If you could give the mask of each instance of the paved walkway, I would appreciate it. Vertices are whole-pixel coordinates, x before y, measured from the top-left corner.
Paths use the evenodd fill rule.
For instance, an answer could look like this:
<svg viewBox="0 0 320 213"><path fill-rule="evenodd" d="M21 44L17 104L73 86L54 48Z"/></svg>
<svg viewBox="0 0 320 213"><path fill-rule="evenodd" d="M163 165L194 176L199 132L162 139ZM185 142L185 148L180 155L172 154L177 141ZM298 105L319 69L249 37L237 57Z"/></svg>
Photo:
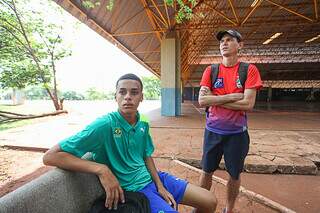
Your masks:
<svg viewBox="0 0 320 213"><path fill-rule="evenodd" d="M251 141L249 155L246 160L245 167L246 172L265 173L304 174L317 174L317 166L320 162L320 113L304 112L277 112L259 111L249 113L249 130L251 137ZM151 124L153 137L158 148L156 154L159 156L169 156L182 159L193 159L196 165L201 158L203 135L203 129L205 125L205 118L203 110L197 108L191 103L183 104L182 117L161 117L158 109L150 113L151 115ZM222 162L221 168L225 167Z"/></svg>

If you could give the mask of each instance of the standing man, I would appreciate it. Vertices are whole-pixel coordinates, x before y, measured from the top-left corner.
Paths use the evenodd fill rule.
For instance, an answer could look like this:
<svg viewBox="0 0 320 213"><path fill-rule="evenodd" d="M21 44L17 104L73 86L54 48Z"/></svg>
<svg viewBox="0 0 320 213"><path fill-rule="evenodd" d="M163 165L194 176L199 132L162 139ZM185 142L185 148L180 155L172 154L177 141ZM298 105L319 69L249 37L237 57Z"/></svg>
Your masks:
<svg viewBox="0 0 320 213"><path fill-rule="evenodd" d="M97 175L106 193L106 199L105 206L109 209L117 209L118 203L124 203L125 199L123 190L130 191L137 191L145 194L149 201L152 213L166 212L177 213L177 205L180 203L196 207L202 212L209 213L214 213L216 206L216 199L213 193L198 186L189 183L164 172L158 172L154 163L152 156L154 149L153 143L149 131L149 127L148 123L142 120L137 109L140 103L143 99L143 95L142 91L143 87L141 80L135 74L126 74L119 78L116 84L116 91L115 98L118 104L118 111L110 113L96 120L79 133L64 140L46 152L43 158L44 164L74 171L93 173ZM80 158L89 151L93 154L93 160L91 161Z"/></svg>
<svg viewBox="0 0 320 213"><path fill-rule="evenodd" d="M225 165L229 176L227 187L227 197L226 206L222 213L232 213L239 190L240 184L240 173L243 171L244 161L249 149L249 137L247 129L247 120L246 111L250 110L254 107L257 90L261 88L262 84L258 69L252 64L246 64L245 69L246 76L244 85L240 84L243 76L238 68L246 63L239 62L238 56L239 50L243 48L242 37L240 33L234 30L219 31L216 37L220 43L220 52L222 56L222 62L217 68L215 78L211 73L214 66L208 66L204 72L200 83L199 102L200 106L209 107L206 118L206 126L204 136L202 163L202 167L203 171L200 177L200 185L204 188L210 190L212 183L212 177L213 173L218 167L223 154L224 156Z"/></svg>

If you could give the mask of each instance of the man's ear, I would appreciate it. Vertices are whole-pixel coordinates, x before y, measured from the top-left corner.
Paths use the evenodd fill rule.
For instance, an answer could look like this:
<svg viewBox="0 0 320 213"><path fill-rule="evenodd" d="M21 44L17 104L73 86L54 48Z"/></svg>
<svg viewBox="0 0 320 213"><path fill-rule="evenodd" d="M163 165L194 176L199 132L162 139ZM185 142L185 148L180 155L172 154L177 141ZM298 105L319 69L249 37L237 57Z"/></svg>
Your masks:
<svg viewBox="0 0 320 213"><path fill-rule="evenodd" d="M244 43L243 42L239 42L239 50L243 48L244 47Z"/></svg>
<svg viewBox="0 0 320 213"><path fill-rule="evenodd" d="M143 93L142 94L140 102L142 102L144 98Z"/></svg>

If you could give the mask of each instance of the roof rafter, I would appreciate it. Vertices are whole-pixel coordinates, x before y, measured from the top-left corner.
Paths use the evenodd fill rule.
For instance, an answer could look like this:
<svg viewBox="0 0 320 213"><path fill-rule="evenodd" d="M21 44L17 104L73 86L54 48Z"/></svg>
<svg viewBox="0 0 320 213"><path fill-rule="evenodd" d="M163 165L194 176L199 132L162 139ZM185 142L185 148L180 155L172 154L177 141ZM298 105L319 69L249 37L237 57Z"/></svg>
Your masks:
<svg viewBox="0 0 320 213"><path fill-rule="evenodd" d="M281 8L282 9L283 9L289 12L305 19L311 22L313 22L313 19L310 18L301 14L290 9L286 7L274 2L275 1L269 0L264 0L266 1Z"/></svg>

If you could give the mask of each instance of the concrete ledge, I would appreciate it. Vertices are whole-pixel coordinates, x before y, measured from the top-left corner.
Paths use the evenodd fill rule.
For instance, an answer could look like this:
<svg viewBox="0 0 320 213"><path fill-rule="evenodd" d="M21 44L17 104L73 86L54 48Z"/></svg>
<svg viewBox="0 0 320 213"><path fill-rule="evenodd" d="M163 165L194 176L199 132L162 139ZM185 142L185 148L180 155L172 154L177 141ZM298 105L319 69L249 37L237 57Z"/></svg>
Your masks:
<svg viewBox="0 0 320 213"><path fill-rule="evenodd" d="M253 200L262 204L263 205L282 213L296 213L295 211L284 206L270 199L252 191L248 190L241 186L240 189L240 193ZM174 160L174 162L190 170L194 171L198 173L199 173L203 172L199 169L190 165L179 160ZM213 174L212 179L213 181L223 185L225 186L227 185L227 181L214 175Z"/></svg>
<svg viewBox="0 0 320 213"><path fill-rule="evenodd" d="M21 212L44 213L44 212L57 213L63 212L74 213L83 213L87 212L96 198L103 194L103 190L97 177L91 174L71 172L58 169L54 169L10 193L0 198L0 212L12 213Z"/></svg>

